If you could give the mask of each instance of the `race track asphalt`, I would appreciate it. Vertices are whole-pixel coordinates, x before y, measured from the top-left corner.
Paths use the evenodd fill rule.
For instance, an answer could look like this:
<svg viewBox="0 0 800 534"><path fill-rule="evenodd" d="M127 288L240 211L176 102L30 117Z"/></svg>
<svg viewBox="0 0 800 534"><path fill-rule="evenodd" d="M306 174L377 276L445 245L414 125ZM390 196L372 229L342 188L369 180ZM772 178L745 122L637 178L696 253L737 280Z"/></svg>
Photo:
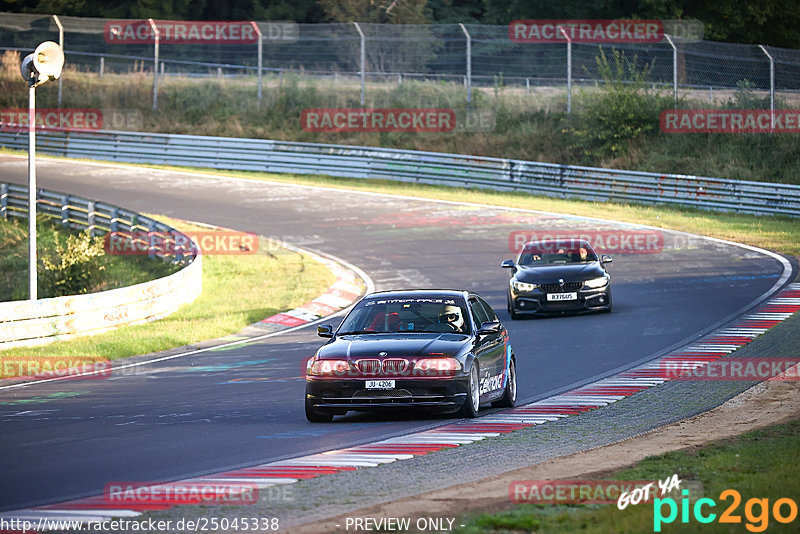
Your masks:
<svg viewBox="0 0 800 534"><path fill-rule="evenodd" d="M614 313L511 321L505 309L506 274L498 264L511 256L509 237L515 230L543 234L567 231L630 231L632 226L564 216L311 187L213 177L140 168L39 159L39 186L109 202L129 209L208 223L269 236L339 257L363 269L380 289L427 287L471 289L485 297L508 327L518 363L519 399L532 400L567 389L657 355L696 337L744 310L772 288L784 270L775 258L730 244L663 231L663 246L637 253L615 254L612 266ZM312 327L226 350L211 351L141 367L100 380L72 380L0 390L0 512L100 493L111 481L164 481L358 444L446 423L447 419L406 413L393 416L351 414L330 424L310 424L304 419L302 364L322 342ZM26 159L0 155L0 180L26 184Z"/></svg>

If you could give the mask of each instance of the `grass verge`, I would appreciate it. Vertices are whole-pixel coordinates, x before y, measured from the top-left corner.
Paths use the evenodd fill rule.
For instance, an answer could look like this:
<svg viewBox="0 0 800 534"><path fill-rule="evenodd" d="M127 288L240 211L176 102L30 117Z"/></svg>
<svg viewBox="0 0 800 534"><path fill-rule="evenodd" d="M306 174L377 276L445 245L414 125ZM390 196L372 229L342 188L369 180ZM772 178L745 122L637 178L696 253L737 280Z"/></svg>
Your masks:
<svg viewBox="0 0 800 534"><path fill-rule="evenodd" d="M141 283L168 275L176 271L179 267L167 262L156 261L145 256L118 256L103 254L101 239L92 240L85 233L66 229L51 220L43 218L37 221L37 256L39 260L37 292L39 298L48 298L70 294L93 293ZM8 220L0 219L0 250L4 251L0 258L0 302L28 299L28 233L27 220L13 218ZM48 269L41 265L44 261L57 269Z"/></svg>
<svg viewBox="0 0 800 534"><path fill-rule="evenodd" d="M198 299L164 319L143 324L123 327L107 333L65 341L39 347L11 349L0 353L0 364L5 360L11 360L60 357L74 357L86 362L120 358L159 351L231 334L256 321L307 302L322 293L335 281L335 277L326 267L307 256L274 247L261 246L259 250L268 252L251 255L208 255L203 258L203 292ZM181 230L209 231L210 230L160 216L152 216Z"/></svg>
<svg viewBox="0 0 800 534"><path fill-rule="evenodd" d="M690 490L687 523L682 522L681 501L676 499L678 514L672 523L660 526L662 532L720 533L725 532L798 532L797 508L800 491L800 420L747 433L732 439L689 450L678 451L648 458L631 468L617 472L606 478L616 480L663 480L676 473L683 482L683 489L690 480L695 493ZM473 516L460 528L454 530L459 534L518 532L559 533L563 532L606 533L610 532L631 533L654 532L654 504L649 502L619 510L615 504L593 505L545 505L523 504L506 511ZM794 520L785 524L776 520L773 508L776 500L790 498L795 504ZM714 513L717 517L709 524L699 523L693 513L697 497L709 498L716 502L716 507L703 506L702 514ZM740 518L740 524L720 523L721 514L729 507L732 515ZM719 496L726 489L738 490L741 500L734 509L734 497ZM779 511L787 519L791 514L790 505L784 503ZM750 499L769 499L766 508ZM663 506L663 515L668 515L668 507ZM702 496L696 491L702 487Z"/></svg>

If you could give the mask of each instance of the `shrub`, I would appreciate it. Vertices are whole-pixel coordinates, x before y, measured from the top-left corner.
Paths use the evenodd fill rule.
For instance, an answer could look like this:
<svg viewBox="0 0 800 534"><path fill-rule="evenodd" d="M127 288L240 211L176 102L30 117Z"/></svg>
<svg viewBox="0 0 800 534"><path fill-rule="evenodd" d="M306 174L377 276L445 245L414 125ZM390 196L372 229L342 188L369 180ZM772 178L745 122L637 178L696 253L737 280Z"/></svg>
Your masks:
<svg viewBox="0 0 800 534"><path fill-rule="evenodd" d="M89 293L98 288L103 282L102 274L106 267L101 259L104 255L103 242L101 238L92 237L88 231L84 231L77 234L70 234L64 239L56 234L53 248L40 255L38 270L38 289L44 295L51 297Z"/></svg>
<svg viewBox="0 0 800 534"><path fill-rule="evenodd" d="M671 99L658 93L648 82L652 64L638 67L636 54L631 60L618 50L614 50L611 62L601 47L600 56L596 57L597 68L604 82L597 92L586 95L582 116L578 118L580 125L574 130L579 142L579 147L587 156L599 158L608 157L616 157L628 150L630 141L657 131L660 110L672 105Z"/></svg>

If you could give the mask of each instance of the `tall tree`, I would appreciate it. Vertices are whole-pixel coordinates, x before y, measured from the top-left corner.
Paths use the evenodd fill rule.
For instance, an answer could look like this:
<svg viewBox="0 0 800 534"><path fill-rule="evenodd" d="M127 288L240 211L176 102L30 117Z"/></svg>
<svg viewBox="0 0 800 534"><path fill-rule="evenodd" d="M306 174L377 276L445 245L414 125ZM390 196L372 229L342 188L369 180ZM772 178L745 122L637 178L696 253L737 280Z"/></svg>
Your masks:
<svg viewBox="0 0 800 534"><path fill-rule="evenodd" d="M424 24L429 22L426 11L426 0L318 0L329 22L362 22L408 24Z"/></svg>

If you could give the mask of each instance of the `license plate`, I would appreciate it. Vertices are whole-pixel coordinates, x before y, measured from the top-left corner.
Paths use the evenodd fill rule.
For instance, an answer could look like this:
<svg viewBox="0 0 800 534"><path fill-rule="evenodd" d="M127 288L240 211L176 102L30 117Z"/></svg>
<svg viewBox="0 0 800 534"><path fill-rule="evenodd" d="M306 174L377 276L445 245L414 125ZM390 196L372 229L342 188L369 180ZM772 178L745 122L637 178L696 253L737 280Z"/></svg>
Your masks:
<svg viewBox="0 0 800 534"><path fill-rule="evenodd" d="M395 380L370 380L366 382L366 389L395 389Z"/></svg>
<svg viewBox="0 0 800 534"><path fill-rule="evenodd" d="M562 301L577 300L577 292L570 292L568 293L547 293L547 301Z"/></svg>

